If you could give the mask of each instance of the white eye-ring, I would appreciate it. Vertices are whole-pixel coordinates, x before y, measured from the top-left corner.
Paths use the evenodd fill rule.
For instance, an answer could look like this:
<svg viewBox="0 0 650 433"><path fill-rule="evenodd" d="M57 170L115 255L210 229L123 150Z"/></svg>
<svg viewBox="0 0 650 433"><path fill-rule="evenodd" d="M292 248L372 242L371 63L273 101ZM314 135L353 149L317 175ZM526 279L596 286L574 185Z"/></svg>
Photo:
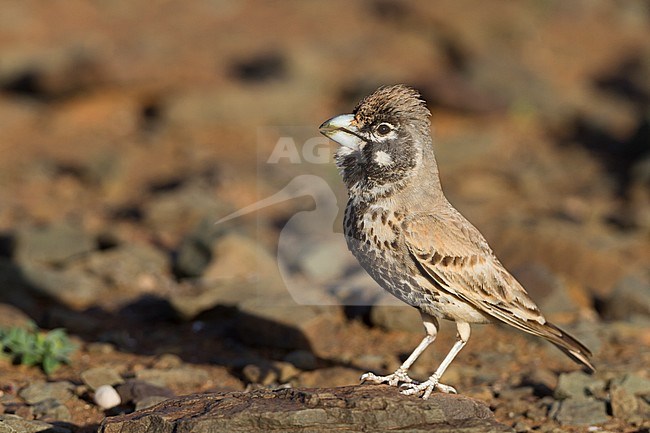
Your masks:
<svg viewBox="0 0 650 433"><path fill-rule="evenodd" d="M394 128L391 124L384 122L378 125L376 129L377 134L381 136L384 136L390 133Z"/></svg>

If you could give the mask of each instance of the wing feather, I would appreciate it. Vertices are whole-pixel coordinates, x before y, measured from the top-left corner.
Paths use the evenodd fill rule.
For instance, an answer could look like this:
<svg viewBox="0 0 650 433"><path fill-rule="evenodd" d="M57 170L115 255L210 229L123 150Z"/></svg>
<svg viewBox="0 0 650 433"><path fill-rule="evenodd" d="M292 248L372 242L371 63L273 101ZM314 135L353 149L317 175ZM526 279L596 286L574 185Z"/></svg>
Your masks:
<svg viewBox="0 0 650 433"><path fill-rule="evenodd" d="M572 337L547 321L522 286L503 266L496 257L480 232L451 207L448 211L436 214L417 214L406 219L403 225L406 246L419 271L441 290L474 307L479 311L520 330L549 340L572 358L583 364L590 370L594 369L589 360L591 354L587 348Z"/></svg>

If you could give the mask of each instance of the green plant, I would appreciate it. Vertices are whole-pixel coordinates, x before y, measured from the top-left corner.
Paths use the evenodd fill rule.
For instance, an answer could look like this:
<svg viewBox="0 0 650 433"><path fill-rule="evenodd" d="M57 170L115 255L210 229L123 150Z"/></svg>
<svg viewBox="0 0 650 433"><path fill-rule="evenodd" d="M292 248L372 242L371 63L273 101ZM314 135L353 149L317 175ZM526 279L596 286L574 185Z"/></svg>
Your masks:
<svg viewBox="0 0 650 433"><path fill-rule="evenodd" d="M39 365L43 370L48 375L57 369L61 364L69 362L69 355L76 349L76 345L71 342L64 329L55 329L48 332L39 331L35 325L26 328L22 327L0 328L0 353L6 354L16 363L32 366Z"/></svg>

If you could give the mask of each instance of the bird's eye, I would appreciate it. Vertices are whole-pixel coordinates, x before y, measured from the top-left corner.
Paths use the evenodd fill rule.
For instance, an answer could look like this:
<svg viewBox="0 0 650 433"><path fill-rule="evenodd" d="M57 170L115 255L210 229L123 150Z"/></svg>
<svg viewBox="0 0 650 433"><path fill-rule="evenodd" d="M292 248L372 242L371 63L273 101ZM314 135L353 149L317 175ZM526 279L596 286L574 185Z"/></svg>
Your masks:
<svg viewBox="0 0 650 433"><path fill-rule="evenodd" d="M379 135L385 135L387 134L393 129L391 125L387 123L381 123L377 128L376 130Z"/></svg>

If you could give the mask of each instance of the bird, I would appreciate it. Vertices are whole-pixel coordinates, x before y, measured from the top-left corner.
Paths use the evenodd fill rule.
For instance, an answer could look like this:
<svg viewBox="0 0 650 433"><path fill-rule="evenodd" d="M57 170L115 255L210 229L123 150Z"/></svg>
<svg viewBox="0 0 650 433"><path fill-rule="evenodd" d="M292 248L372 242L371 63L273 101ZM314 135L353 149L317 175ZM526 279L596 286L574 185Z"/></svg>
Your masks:
<svg viewBox="0 0 650 433"><path fill-rule="evenodd" d="M548 321L523 287L500 262L481 233L448 201L443 192L434 151L429 109L418 91L402 84L381 87L361 100L351 113L336 116L324 122L319 128L320 132L338 144L334 159L349 194L344 216L344 232L348 248L363 267L381 287L402 301L420 311L426 335L412 353L394 373L382 377L369 372L361 376L361 382L382 383L400 387L402 394L419 396L427 400L434 390L445 393L457 393L456 389L440 382L444 372L469 340L472 324L503 323L549 341L589 372L595 372L589 349L573 337ZM457 329L456 341L435 372L425 381L419 382L409 377L408 370L427 347L437 338L440 319L454 321Z"/></svg>

